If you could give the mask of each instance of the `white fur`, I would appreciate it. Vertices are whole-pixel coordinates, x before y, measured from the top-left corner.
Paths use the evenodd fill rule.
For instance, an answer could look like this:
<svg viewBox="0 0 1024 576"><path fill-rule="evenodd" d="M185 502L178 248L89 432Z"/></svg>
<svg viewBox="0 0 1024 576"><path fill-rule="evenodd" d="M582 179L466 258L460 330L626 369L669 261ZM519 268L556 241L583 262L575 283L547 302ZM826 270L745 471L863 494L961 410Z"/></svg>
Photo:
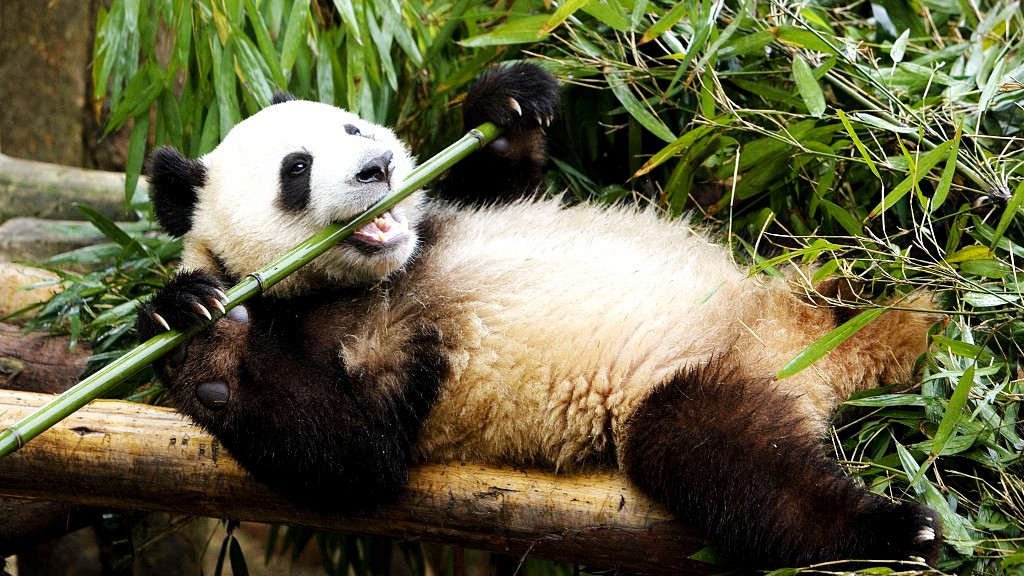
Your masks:
<svg viewBox="0 0 1024 576"><path fill-rule="evenodd" d="M217 148L200 159L208 169L206 186L202 189L183 253L183 269L216 269L212 256L217 255L229 269L241 277L264 266L330 223L346 222L403 182L416 163L406 147L389 129L366 122L354 114L326 104L303 101L290 101L267 107L234 127ZM393 272L407 260L415 248L415 237L410 237L407 242L391 251L388 259L372 258L349 246L339 245L274 288L281 295L298 292L325 276L342 284L361 282ZM312 154L310 206L300 213L283 212L278 206L280 162L287 154L301 150ZM363 184L354 179L361 167L387 150L394 154L390 183ZM416 193L391 211L397 216L416 222L421 195ZM347 123L358 127L362 135L350 135L345 131Z"/></svg>

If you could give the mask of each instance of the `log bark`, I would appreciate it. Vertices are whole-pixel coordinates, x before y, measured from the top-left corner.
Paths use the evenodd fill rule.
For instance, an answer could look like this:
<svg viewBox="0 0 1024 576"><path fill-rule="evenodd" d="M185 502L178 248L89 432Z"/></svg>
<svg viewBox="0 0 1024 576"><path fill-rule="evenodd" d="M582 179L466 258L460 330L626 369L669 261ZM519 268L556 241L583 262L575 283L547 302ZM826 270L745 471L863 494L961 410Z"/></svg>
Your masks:
<svg viewBox="0 0 1024 576"><path fill-rule="evenodd" d="M0 154L0 222L16 216L28 216L53 219L82 219L81 213L74 205L78 203L89 205L111 219L124 219L129 216L124 207L124 195L125 177L123 173L90 170L15 158ZM144 182L140 180L139 186L144 189Z"/></svg>
<svg viewBox="0 0 1024 576"><path fill-rule="evenodd" d="M69 341L67 337L54 337L38 333L25 333L20 327L0 323L0 389L53 393L63 392L78 382L86 366L91 348L85 343L81 343L73 350L69 349Z"/></svg>
<svg viewBox="0 0 1024 576"><path fill-rule="evenodd" d="M700 535L628 485L618 474L607 470L563 477L546 472L460 463L421 465L412 471L408 494L396 504L371 515L345 516L296 508L252 479L211 436L168 409L116 401L97 401L81 410L0 462L0 496L59 502L64 504L156 510L260 522L308 526L343 532L383 535L402 539L436 541L492 551L572 562L598 567L653 573L712 573L715 568L689 558L706 545ZM49 396L20 392L0 392L0 427L6 427L46 401Z"/></svg>

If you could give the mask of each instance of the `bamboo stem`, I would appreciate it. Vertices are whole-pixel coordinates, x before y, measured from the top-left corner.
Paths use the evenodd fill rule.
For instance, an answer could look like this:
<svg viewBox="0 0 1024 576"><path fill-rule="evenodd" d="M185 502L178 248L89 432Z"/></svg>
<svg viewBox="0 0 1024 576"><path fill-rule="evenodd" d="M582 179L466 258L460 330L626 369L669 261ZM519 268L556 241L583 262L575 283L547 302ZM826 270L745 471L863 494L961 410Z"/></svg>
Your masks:
<svg viewBox="0 0 1024 576"><path fill-rule="evenodd" d="M227 291L228 298L223 307L228 310L269 288L431 181L460 160L494 140L501 132L494 124L485 123L469 132L457 141L413 170L403 185L392 194L375 203L346 225L331 225L306 240L267 266L251 274ZM136 347L24 418L12 424L0 433L0 458L7 456L38 435L173 349L186 342L200 327L186 332L170 331L156 336Z"/></svg>

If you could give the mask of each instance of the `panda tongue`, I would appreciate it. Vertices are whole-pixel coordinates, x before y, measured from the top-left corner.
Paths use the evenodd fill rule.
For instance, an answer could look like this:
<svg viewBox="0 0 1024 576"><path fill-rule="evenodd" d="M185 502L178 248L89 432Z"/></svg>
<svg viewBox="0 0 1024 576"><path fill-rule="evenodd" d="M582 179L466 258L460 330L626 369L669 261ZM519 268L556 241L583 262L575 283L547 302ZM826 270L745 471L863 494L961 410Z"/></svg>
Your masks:
<svg viewBox="0 0 1024 576"><path fill-rule="evenodd" d="M384 244L404 232L404 226L394 218L390 211L386 211L374 220L355 231L353 236L363 241L375 244Z"/></svg>

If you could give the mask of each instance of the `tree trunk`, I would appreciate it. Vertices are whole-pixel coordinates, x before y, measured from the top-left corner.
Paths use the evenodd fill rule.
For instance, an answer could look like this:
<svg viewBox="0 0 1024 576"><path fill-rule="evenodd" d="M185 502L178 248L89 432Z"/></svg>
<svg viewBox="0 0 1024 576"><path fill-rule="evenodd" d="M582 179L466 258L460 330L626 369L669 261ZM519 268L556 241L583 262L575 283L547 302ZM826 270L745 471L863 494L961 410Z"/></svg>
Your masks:
<svg viewBox="0 0 1024 576"><path fill-rule="evenodd" d="M688 558L705 545L698 534L629 486L619 475L607 471L561 476L539 471L489 467L468 463L422 465L412 471L408 494L398 503L369 516L346 516L300 510L251 479L213 438L168 409L116 401L96 401L27 444L24 448L0 461L0 496L55 501L67 504L154 510L262 522L310 526L343 532L382 535L403 539L437 541L509 554L532 556L608 568L654 573L709 573L714 568ZM47 396L21 392L1 392L0 397L0 427L6 427L47 400Z"/></svg>

